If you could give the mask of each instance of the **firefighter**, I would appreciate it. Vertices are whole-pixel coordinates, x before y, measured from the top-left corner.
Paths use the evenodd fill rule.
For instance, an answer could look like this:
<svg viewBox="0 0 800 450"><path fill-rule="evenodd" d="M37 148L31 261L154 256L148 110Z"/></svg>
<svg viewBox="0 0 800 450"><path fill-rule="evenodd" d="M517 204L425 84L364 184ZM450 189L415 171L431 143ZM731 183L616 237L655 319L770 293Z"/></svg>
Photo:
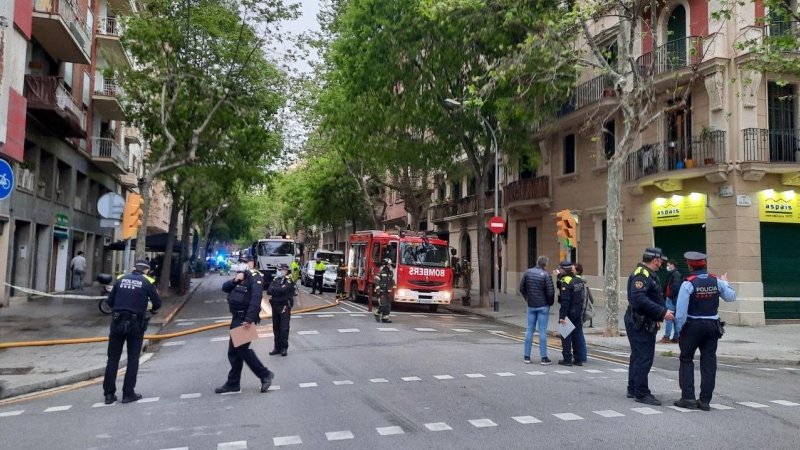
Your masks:
<svg viewBox="0 0 800 450"><path fill-rule="evenodd" d="M315 294L315 290L319 290L320 295L323 294L323 279L327 266L322 262L320 257L316 257L316 262L313 267L314 269L314 273L312 286L312 290L311 294Z"/></svg>
<svg viewBox="0 0 800 450"><path fill-rule="evenodd" d="M382 266L375 279L375 291L378 295L379 307L374 313L376 322L391 323L390 314L391 303L393 299L394 290L395 286L391 264L391 259L387 258L382 261Z"/></svg>
<svg viewBox="0 0 800 450"><path fill-rule="evenodd" d="M347 268L343 259L339 264L337 268L336 287L336 299L342 299L346 297L344 286L345 284L345 279L347 275Z"/></svg>

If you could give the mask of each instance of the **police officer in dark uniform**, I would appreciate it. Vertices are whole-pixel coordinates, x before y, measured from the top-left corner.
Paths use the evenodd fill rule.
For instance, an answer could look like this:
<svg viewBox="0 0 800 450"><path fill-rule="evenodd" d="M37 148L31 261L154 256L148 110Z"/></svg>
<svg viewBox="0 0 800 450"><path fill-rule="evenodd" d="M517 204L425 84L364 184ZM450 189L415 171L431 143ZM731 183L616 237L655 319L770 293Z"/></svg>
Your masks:
<svg viewBox="0 0 800 450"><path fill-rule="evenodd" d="M227 300L232 317L230 329L242 326L248 329L259 322L264 281L262 273L254 269L255 264L252 256L245 254L240 257L240 261L248 264L248 270L238 273L232 280L226 281L221 289L228 294ZM245 363L261 382L261 393L267 392L275 375L264 366L250 347L249 343L234 347L232 340L229 340L228 357L231 367L226 383L214 390L217 394L239 391L242 368Z"/></svg>
<svg viewBox="0 0 800 450"><path fill-rule="evenodd" d="M291 311L294 305L295 285L289 273L291 268L285 264L281 264L275 277L267 290L267 294L271 296L269 301L272 308L272 316L274 340L274 348L268 355L282 354L280 356L287 356Z"/></svg>
<svg viewBox="0 0 800 450"><path fill-rule="evenodd" d="M680 408L710 410L710 403L715 385L716 367L716 353L718 341L724 333L724 322L721 322L718 311L720 297L727 302L736 301L736 293L727 282L727 273L719 277L707 272L707 255L699 252L687 252L684 256L691 271L689 276L684 280L679 291L676 308L676 326L680 331L680 363L679 382L683 396L673 404ZM695 399L693 354L700 349L701 388L699 400Z"/></svg>
<svg viewBox="0 0 800 450"><path fill-rule="evenodd" d="M378 295L379 306L374 313L376 322L391 323L390 316L390 311L395 285L393 277L393 273L391 267L392 261L388 257L382 261L382 266L375 279L375 291Z"/></svg>
<svg viewBox="0 0 800 450"><path fill-rule="evenodd" d="M336 298L341 299L346 297L344 286L345 286L345 281L347 274L347 267L342 259L339 263L337 268L336 285Z"/></svg>
<svg viewBox="0 0 800 450"><path fill-rule="evenodd" d="M629 305L624 318L626 332L631 349L627 394L628 398L635 398L636 402L652 405L661 405L661 402L652 395L648 386L648 376L654 360L656 334L660 324L664 319L673 320L674 316L666 307L657 273L666 259L660 248L649 247L645 249L642 261L629 276L627 287Z"/></svg>
<svg viewBox="0 0 800 450"><path fill-rule="evenodd" d="M157 291L147 276L150 266L146 261L140 260L135 263L133 272L117 279L106 301L113 311L108 344L108 357L103 386L105 400L105 404L112 404L117 401L115 379L117 375L123 344L127 344L127 370L124 378L122 403L128 403L140 400L142 396L134 391L138 372L139 360L142 348L144 335L149 319L147 310L149 301L152 305L152 314L156 314L161 306L161 299Z"/></svg>
<svg viewBox="0 0 800 450"><path fill-rule="evenodd" d="M557 364L567 366L582 366L583 333L582 328L582 318L583 292L585 284L582 278L575 276L573 262L564 261L559 265L563 272L563 276L560 281L559 296L560 307L559 312L559 322L565 326L567 317L575 328L566 338L562 338L562 351L563 359Z"/></svg>

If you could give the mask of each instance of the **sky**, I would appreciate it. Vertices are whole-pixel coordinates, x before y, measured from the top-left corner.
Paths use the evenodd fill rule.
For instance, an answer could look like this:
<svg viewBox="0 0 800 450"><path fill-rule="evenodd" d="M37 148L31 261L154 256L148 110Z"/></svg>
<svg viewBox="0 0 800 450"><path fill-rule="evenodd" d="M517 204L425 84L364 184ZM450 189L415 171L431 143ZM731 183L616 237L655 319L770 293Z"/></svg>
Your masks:
<svg viewBox="0 0 800 450"><path fill-rule="evenodd" d="M294 34L304 33L310 31L319 31L319 25L317 21L317 13L320 11L319 0L294 0L301 5L300 11L302 15L296 20L286 24L286 29ZM299 70L310 71L310 66L304 62L296 63L296 66Z"/></svg>

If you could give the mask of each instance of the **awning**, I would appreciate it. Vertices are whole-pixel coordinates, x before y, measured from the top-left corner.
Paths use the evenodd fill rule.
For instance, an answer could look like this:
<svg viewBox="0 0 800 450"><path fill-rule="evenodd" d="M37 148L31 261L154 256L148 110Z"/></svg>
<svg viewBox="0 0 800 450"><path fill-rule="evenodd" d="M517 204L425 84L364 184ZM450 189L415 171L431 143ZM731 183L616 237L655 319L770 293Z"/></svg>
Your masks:
<svg viewBox="0 0 800 450"><path fill-rule="evenodd" d="M168 240L168 233L161 233L157 234L149 235L146 238L146 251L155 252L162 252L166 251L166 247ZM118 241L105 247L107 250L118 251L124 251L125 247L125 241ZM173 252L178 252L182 251L182 246L180 241L173 237L174 244L173 248ZM135 248L137 240L132 238L131 243L131 248Z"/></svg>
<svg viewBox="0 0 800 450"><path fill-rule="evenodd" d="M57 239L69 239L70 235L69 229L67 228L58 227L54 227L54 238Z"/></svg>

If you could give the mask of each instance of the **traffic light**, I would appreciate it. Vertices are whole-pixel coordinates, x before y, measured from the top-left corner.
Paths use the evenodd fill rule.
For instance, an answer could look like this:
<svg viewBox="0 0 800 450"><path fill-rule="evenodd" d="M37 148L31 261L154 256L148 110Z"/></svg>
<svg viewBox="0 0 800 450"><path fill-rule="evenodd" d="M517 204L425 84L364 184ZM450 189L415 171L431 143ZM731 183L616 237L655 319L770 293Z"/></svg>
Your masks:
<svg viewBox="0 0 800 450"><path fill-rule="evenodd" d="M141 218L143 214L142 207L144 202L141 196L137 194L131 193L125 205L122 217L122 239L129 239L135 237L142 224Z"/></svg>
<svg viewBox="0 0 800 450"><path fill-rule="evenodd" d="M563 239L564 244L568 248L577 248L577 221L573 216L570 210L566 209L560 211L556 214L558 230L557 234L559 238Z"/></svg>

